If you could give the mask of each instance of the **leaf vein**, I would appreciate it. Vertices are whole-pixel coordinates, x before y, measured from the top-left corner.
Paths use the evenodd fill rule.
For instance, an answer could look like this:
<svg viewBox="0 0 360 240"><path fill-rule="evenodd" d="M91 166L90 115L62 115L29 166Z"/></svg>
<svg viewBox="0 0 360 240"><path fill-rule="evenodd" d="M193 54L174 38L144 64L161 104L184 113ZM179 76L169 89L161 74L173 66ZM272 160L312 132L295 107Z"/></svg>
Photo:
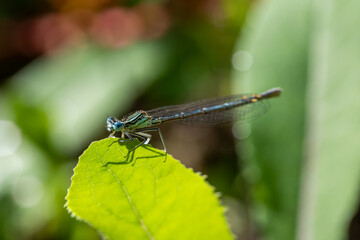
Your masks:
<svg viewBox="0 0 360 240"><path fill-rule="evenodd" d="M125 194L129 203L132 208L135 215L138 219L139 223L150 239L155 239L150 232L143 220L140 214L136 208L134 203L129 193L124 185L120 180L116 174L104 163L103 158L104 157L100 156L97 150L97 149L95 150L97 155L100 159L102 163L106 168L110 174L114 177L116 181L121 188Z"/></svg>

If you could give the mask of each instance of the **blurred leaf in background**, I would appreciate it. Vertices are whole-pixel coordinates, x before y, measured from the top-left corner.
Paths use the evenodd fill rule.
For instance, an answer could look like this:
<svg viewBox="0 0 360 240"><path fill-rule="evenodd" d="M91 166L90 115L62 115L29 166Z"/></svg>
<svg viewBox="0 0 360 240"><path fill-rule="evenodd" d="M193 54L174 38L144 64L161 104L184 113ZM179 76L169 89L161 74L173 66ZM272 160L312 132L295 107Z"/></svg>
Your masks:
<svg viewBox="0 0 360 240"><path fill-rule="evenodd" d="M360 151L358 139L360 114L354 109L360 109L356 96L360 91L359 72L360 56L360 35L356 23L360 21L360 5L358 1L316 1L265 1L252 10L243 32L244 38L239 41L238 50L250 52L254 63L250 72L235 74L234 85L245 86L250 89L265 89L276 84L284 88L281 100L274 103L270 113L253 126L252 142L245 141L243 146L250 146L255 150L248 152L244 159L247 163L245 175L253 185L253 216L257 221L266 239L297 239L302 240L317 239L359 239L359 220L353 221L359 201L360 159Z"/></svg>

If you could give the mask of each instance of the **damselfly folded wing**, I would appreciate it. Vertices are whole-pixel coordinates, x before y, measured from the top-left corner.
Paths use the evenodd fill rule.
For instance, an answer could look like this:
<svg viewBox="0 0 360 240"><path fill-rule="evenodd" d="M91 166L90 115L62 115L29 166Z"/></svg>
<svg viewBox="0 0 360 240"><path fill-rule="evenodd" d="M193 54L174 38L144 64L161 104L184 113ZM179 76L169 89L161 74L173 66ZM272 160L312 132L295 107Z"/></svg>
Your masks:
<svg viewBox="0 0 360 240"><path fill-rule="evenodd" d="M177 119L179 123L194 126L209 126L226 123L234 121L247 121L255 119L262 115L268 110L270 105L265 99L261 99L252 101L250 99L255 95L249 95L242 94L238 95L228 96L202 100L187 104L175 105L157 108L152 110L146 111L152 118L165 117L173 116L182 112L187 113L194 112L200 109L223 105L227 103L233 103L238 102L239 106L228 108L224 107L208 112L207 113L189 117Z"/></svg>

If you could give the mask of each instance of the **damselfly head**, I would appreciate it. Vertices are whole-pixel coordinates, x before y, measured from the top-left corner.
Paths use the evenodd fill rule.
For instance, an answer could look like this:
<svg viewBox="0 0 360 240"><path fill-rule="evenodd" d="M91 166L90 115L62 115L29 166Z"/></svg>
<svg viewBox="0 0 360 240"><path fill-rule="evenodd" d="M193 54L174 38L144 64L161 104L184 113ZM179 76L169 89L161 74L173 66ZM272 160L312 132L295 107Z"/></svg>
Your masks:
<svg viewBox="0 0 360 240"><path fill-rule="evenodd" d="M118 131L122 131L123 129L123 125L122 121L118 120L117 119L113 117L109 117L106 122L107 122L107 129L109 132Z"/></svg>
<svg viewBox="0 0 360 240"><path fill-rule="evenodd" d="M113 117L108 117L106 122L107 124L107 130L110 132L115 131L114 126L114 124L118 121Z"/></svg>

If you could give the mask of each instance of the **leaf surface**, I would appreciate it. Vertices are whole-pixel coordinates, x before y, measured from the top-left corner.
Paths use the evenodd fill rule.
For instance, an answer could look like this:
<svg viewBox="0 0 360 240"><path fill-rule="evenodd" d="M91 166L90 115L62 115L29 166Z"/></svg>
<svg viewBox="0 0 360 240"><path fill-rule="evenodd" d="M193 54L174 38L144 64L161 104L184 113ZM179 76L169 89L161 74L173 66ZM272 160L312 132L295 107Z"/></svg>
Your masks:
<svg viewBox="0 0 360 240"><path fill-rule="evenodd" d="M119 143L115 138L109 138L92 143L79 159L78 164L75 168L71 186L68 192L66 206L75 216L89 223L110 239L232 239L231 235L224 216L224 208L220 205L219 200L211 186L205 182L204 177L186 168L178 161L168 154L165 162L165 153L147 145L127 154L139 142Z"/></svg>

